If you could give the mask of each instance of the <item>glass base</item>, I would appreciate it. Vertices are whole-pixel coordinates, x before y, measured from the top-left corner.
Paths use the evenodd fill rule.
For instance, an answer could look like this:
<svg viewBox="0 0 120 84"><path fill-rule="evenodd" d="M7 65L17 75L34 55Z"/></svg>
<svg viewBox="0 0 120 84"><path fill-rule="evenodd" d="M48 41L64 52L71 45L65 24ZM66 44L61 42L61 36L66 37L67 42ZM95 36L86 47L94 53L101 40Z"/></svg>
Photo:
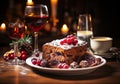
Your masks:
<svg viewBox="0 0 120 84"><path fill-rule="evenodd" d="M14 65L18 65L25 64L25 61L23 60L18 59L15 59L7 61L8 64Z"/></svg>

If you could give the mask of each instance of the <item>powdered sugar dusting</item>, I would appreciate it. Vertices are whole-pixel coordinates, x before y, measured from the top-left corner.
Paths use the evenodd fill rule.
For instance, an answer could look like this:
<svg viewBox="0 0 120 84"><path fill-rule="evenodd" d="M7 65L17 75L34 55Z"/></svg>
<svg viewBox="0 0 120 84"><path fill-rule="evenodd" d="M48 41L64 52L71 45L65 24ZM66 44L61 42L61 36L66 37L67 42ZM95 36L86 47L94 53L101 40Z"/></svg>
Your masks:
<svg viewBox="0 0 120 84"><path fill-rule="evenodd" d="M49 45L62 48L66 50L71 49L71 48L81 46L86 44L86 42L81 40L78 40L78 43L76 45L70 44L72 45L69 45L66 43L63 45L60 44L61 41L65 39L64 38L62 39L57 39L47 43L44 45Z"/></svg>

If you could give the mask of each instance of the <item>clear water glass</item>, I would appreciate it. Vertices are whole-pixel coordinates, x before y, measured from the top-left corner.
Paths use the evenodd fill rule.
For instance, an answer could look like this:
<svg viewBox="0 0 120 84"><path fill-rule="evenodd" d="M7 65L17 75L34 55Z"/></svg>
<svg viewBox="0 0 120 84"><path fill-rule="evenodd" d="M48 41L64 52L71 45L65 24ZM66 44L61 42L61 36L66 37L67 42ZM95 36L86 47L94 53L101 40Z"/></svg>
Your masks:
<svg viewBox="0 0 120 84"><path fill-rule="evenodd" d="M78 18L78 22L77 31L77 35L78 39L83 40L87 42L88 42L88 46L90 46L90 39L93 35L92 21L92 18L90 14L80 14Z"/></svg>

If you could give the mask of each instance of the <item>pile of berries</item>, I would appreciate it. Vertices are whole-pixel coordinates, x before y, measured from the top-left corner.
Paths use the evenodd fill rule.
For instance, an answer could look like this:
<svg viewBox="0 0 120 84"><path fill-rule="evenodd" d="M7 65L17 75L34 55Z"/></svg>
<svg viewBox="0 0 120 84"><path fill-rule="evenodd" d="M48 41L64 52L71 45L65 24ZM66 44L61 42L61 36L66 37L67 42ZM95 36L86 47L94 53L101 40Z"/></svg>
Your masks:
<svg viewBox="0 0 120 84"><path fill-rule="evenodd" d="M48 62L44 59L42 59L32 58L31 61L33 65L35 65L43 67L47 67L48 66Z"/></svg>
<svg viewBox="0 0 120 84"><path fill-rule="evenodd" d="M14 51L12 48L11 50L6 52L4 55L4 60L9 61L9 60L13 60L15 58ZM28 56L27 55L26 51L22 50L23 51L19 51L17 55L18 57L18 59L22 60L26 60Z"/></svg>
<svg viewBox="0 0 120 84"><path fill-rule="evenodd" d="M69 66L67 63L63 62L55 62L54 60L55 65L51 65L46 59L39 59L37 56L32 58L31 61L32 64L37 66L44 67L50 67L54 66L54 68L64 69L75 68L82 68L89 67L101 64L102 63L101 58L97 58L90 54L91 53L87 53L82 57L80 62L73 61L72 64L71 62Z"/></svg>
<svg viewBox="0 0 120 84"><path fill-rule="evenodd" d="M64 69L68 69L69 67L69 65L65 63L59 63L57 66L57 68Z"/></svg>
<svg viewBox="0 0 120 84"><path fill-rule="evenodd" d="M44 59L39 59L34 57L34 58L31 59L32 64L35 65L43 67L50 67L48 61ZM68 69L69 67L69 65L65 63L58 63L56 67L57 68L63 69L61 68L65 69Z"/></svg>
<svg viewBox="0 0 120 84"><path fill-rule="evenodd" d="M59 43L62 45L66 44L71 45L76 45L78 42L77 38L75 37L77 36L75 36L71 34L72 35L69 35Z"/></svg>

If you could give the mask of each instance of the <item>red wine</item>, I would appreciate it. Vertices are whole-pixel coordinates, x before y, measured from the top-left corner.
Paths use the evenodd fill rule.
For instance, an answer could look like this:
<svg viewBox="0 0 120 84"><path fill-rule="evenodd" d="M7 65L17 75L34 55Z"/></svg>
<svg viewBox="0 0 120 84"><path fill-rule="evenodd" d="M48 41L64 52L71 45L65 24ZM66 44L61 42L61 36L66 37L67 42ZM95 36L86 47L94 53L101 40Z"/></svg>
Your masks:
<svg viewBox="0 0 120 84"><path fill-rule="evenodd" d="M25 16L26 23L25 21L26 25L27 23L28 28L32 29L34 32L38 32L40 30L44 27L44 25L48 19L48 16L41 17L39 16L32 16L28 17L30 16Z"/></svg>

